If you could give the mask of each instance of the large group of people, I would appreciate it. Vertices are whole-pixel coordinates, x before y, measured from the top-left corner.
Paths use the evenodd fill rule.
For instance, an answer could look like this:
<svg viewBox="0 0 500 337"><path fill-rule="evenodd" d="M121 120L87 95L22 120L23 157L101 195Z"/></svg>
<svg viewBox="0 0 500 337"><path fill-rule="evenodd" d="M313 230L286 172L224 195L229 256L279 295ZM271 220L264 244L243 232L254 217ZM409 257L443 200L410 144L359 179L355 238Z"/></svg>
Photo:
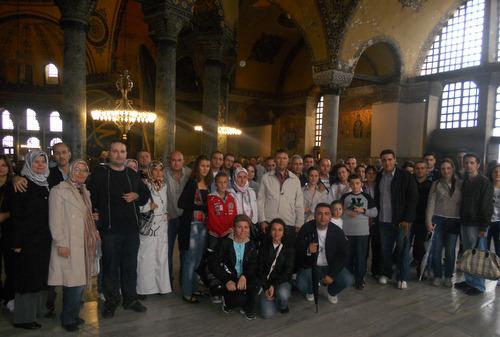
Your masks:
<svg viewBox="0 0 500 337"><path fill-rule="evenodd" d="M91 168L83 159L71 160L71 149L64 143L54 144L52 158L40 150L29 151L22 166L14 169L8 156L0 156L0 203L1 249L5 278L2 284L2 299L13 315L13 326L26 329L39 329L38 316L54 314L56 287L62 287L61 325L68 331L77 331L84 322L79 316L83 290L96 284L102 299L102 318L112 318L118 306L137 312L148 311L143 302L149 295L170 293L177 281L185 305L198 303L206 295L226 313L237 310L250 321L259 313L263 319L290 312L289 301L294 288L308 301L317 301L318 287L324 287L329 303L339 303L338 295L348 286L363 291L369 264L371 274L382 286L394 279L397 289L407 289L412 266L416 266L416 275L426 274L434 286L454 287L471 296L485 292L485 280L468 274L460 283L454 278L458 247L463 251L475 247L500 249L500 165L491 166L489 177L482 175L480 158L471 153L461 153L457 159L444 158L438 161L434 153L426 153L420 161L398 165L395 152L389 149L382 151L375 165L364 165L351 156L334 164L327 157L316 160L312 155L290 155L284 150L277 150L274 156L265 159L241 158L216 151L209 157L201 155L187 165L181 152L172 152L168 163L152 160L149 151L138 151L137 160L127 158L127 148L123 142L112 142L105 162ZM427 270L421 270L427 242L432 237L432 247ZM179 248L180 268L178 273L173 267L175 241Z"/></svg>

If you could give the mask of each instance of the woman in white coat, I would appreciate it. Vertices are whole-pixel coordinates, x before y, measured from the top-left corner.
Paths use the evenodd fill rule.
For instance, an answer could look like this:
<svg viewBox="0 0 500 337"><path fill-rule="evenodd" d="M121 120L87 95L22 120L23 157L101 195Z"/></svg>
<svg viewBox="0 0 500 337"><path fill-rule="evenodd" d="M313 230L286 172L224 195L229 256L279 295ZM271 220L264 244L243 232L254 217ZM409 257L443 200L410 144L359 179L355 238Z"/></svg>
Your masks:
<svg viewBox="0 0 500 337"><path fill-rule="evenodd" d="M78 326L84 322L79 316L81 298L84 287L91 288L91 277L96 275L96 251L98 242L100 238L94 221L97 216L92 214L92 210L89 191L85 188L85 182L89 174L89 168L84 160L75 160L70 166L68 180L62 182L51 190L49 200L49 223L51 234L53 239L49 269L48 285L55 286L63 286L63 307L61 315L62 326L68 331L78 331Z"/></svg>
<svg viewBox="0 0 500 337"><path fill-rule="evenodd" d="M158 161L152 161L148 167L146 184L151 192L152 199L145 205L140 208L140 212L143 213L153 210L152 226L146 231L141 231L140 238L140 244L138 253L137 282L137 294L142 297L152 294L165 294L171 292L171 287L168 264L168 228L167 205L167 186L164 180L164 167L162 163Z"/></svg>
<svg viewBox="0 0 500 337"><path fill-rule="evenodd" d="M232 187L230 190L234 197L236 202L237 214L245 214L252 220L251 235L252 240L259 240L259 232L257 227L258 219L258 214L257 195L255 190L251 186L248 171L244 168L235 168L233 176Z"/></svg>

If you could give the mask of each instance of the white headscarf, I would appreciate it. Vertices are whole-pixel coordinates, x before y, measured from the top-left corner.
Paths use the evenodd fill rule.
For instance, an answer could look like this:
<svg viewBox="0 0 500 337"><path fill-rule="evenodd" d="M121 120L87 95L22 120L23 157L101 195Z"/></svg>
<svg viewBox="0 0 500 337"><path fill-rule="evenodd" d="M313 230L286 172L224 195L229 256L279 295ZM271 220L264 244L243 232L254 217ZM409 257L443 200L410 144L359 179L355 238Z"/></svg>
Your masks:
<svg viewBox="0 0 500 337"><path fill-rule="evenodd" d="M246 169L241 167L237 167L239 168L236 168L234 173L233 176L234 187L238 193L239 192L245 194L247 191L249 186L249 182L247 178L247 180L245 185L243 186L239 186L237 183L237 179L236 179L239 173L244 172L247 176L248 177L248 173Z"/></svg>
<svg viewBox="0 0 500 337"><path fill-rule="evenodd" d="M50 172L48 166L48 157L46 153L40 150L33 150L28 153L26 159L25 163L21 171L21 175L25 177L30 180L37 185L42 186L48 187L47 179ZM35 173L32 168L32 166L36 158L42 156L45 158L47 164L46 169L43 173Z"/></svg>

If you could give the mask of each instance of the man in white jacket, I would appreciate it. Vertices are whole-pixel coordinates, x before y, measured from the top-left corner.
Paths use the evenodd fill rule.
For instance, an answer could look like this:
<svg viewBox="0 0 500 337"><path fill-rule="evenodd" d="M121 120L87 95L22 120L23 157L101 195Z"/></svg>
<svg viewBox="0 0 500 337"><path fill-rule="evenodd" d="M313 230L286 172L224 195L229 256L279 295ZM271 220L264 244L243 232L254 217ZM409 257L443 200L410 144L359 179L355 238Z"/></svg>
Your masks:
<svg viewBox="0 0 500 337"><path fill-rule="evenodd" d="M299 178L287 169L289 160L288 153L284 150L276 150L275 157L276 169L264 174L261 180L258 195L258 209L260 226L262 231L266 230L272 220L276 218L280 218L286 223L288 231L295 234L301 227L304 223L304 216L303 195Z"/></svg>

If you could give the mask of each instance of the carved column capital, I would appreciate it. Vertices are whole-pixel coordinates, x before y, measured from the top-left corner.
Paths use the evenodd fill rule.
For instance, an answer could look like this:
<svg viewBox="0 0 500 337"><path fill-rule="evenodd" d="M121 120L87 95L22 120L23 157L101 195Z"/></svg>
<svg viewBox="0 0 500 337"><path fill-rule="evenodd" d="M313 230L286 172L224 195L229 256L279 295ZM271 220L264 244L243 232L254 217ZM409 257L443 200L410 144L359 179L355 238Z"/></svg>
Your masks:
<svg viewBox="0 0 500 337"><path fill-rule="evenodd" d="M60 23L63 28L66 26L76 26L84 29L88 29L88 20L91 14L94 10L96 5L97 0L76 0L72 1L64 0L55 0L55 4L59 9L61 13Z"/></svg>
<svg viewBox="0 0 500 337"><path fill-rule="evenodd" d="M183 27L188 23L192 16L194 0L144 0L140 1L145 20L149 25L150 33L155 40L167 40L177 42L178 35Z"/></svg>
<svg viewBox="0 0 500 337"><path fill-rule="evenodd" d="M324 93L329 93L338 95L340 92L351 84L353 77L353 72L340 70L336 69L329 69L317 71L318 70L313 69L313 80L315 84L319 85Z"/></svg>

